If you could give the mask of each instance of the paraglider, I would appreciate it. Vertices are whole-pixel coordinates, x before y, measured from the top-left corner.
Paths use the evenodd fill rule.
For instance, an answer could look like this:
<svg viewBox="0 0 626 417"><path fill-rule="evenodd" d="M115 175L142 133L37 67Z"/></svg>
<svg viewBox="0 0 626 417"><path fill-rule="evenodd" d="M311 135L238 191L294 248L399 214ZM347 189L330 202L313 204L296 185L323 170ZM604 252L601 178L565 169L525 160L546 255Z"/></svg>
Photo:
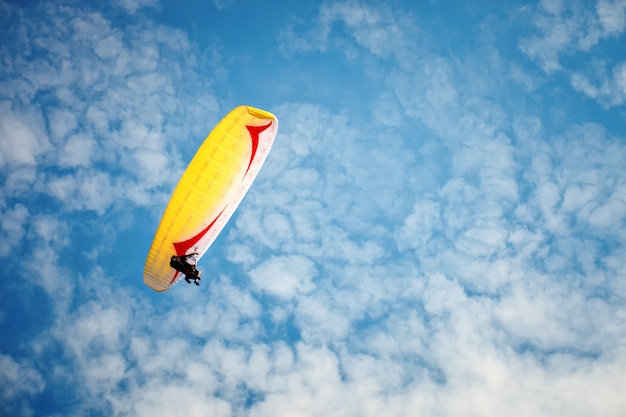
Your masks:
<svg viewBox="0 0 626 417"><path fill-rule="evenodd" d="M144 283L156 291L166 291L184 277L187 282L199 285L200 271L196 269L196 264L224 227L244 197L261 168L270 150L277 132L278 122L274 114L249 106L241 106L234 109L219 122L204 141L187 167L173 193L158 227L146 260L144 271Z"/></svg>

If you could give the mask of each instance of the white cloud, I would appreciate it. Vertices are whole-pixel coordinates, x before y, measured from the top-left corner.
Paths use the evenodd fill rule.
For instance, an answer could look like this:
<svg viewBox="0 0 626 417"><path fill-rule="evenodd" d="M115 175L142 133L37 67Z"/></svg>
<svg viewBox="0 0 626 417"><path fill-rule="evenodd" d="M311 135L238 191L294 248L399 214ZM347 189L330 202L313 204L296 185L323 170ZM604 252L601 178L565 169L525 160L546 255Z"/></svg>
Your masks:
<svg viewBox="0 0 626 417"><path fill-rule="evenodd" d="M620 224L626 216L626 185L620 182L616 187L611 194L603 204L593 209L589 215L589 222L591 225L599 227L606 230L610 230L616 224Z"/></svg>
<svg viewBox="0 0 626 417"><path fill-rule="evenodd" d="M123 188L116 183L107 173L89 170L82 170L73 175L58 176L51 176L43 187L41 191L58 199L67 210L74 211L79 211L86 210L93 211L101 215L105 213L112 205L120 203L120 197L126 197L123 192ZM129 200L136 201L135 199L129 197Z"/></svg>
<svg viewBox="0 0 626 417"><path fill-rule="evenodd" d="M23 268L17 273L30 284L34 284L40 286L48 296L55 300L53 309L63 311L71 300L74 284L74 280L68 280L70 273L59 265L60 251L69 244L69 232L67 224L62 220L46 215L37 214L32 217L29 226L29 241L33 243L30 248Z"/></svg>
<svg viewBox="0 0 626 417"><path fill-rule="evenodd" d="M618 106L624 103L626 95L626 83L622 82L623 64L615 65L613 71L607 71L607 56L601 48L601 42L611 40L622 34L626 26L626 3L622 0L599 0L593 9L590 4L571 4L557 0L546 0L541 2L541 8L532 14L532 20L537 32L520 40L520 49L540 65L543 70L548 73L565 70L570 74L570 82L574 89L597 101L605 107ZM592 62L591 70L581 71L579 67L584 67L586 62ZM582 60L574 59L579 53ZM563 65L564 59L570 62Z"/></svg>
<svg viewBox="0 0 626 417"><path fill-rule="evenodd" d="M119 32L113 32L104 38L100 40L95 43L94 50L96 54L99 58L104 59L112 58L118 56L120 52L124 51L124 46L121 33Z"/></svg>
<svg viewBox="0 0 626 417"><path fill-rule="evenodd" d="M60 109L56 110L52 110L48 115L51 137L56 142L60 142L65 138L67 134L77 128L78 122L75 114L66 109Z"/></svg>
<svg viewBox="0 0 626 417"><path fill-rule="evenodd" d="M590 74L578 71L573 73L571 77L571 84L574 89L597 101L606 108L623 105L626 101L626 63L622 62L614 66L612 71L607 71L605 63L599 63L593 70L594 72Z"/></svg>
<svg viewBox="0 0 626 417"><path fill-rule="evenodd" d="M212 0L212 1L216 8L220 10L228 8L230 5L234 3L234 0Z"/></svg>
<svg viewBox="0 0 626 417"><path fill-rule="evenodd" d="M532 22L538 33L522 39L520 43L521 50L532 59L538 62L544 71L550 73L563 69L560 60L562 55L576 51L587 51L598 43L600 39L606 35L603 31L595 11L582 7L574 7L559 0L542 0L540 9L534 12L532 16Z"/></svg>
<svg viewBox="0 0 626 417"><path fill-rule="evenodd" d="M626 3L622 0L601 0L597 2L596 10L605 32L609 35L618 34L624 31L626 27Z"/></svg>
<svg viewBox="0 0 626 417"><path fill-rule="evenodd" d="M273 257L263 262L257 267L250 272L250 276L257 287L271 294L284 298L291 298L300 293L306 293L314 288L312 281L317 274L315 265L311 260L301 256L290 256L286 257Z"/></svg>
<svg viewBox="0 0 626 417"><path fill-rule="evenodd" d="M73 135L68 138L60 152L58 160L60 166L65 167L86 166L90 163L96 144L94 140L88 136L78 134L80 135Z"/></svg>
<svg viewBox="0 0 626 417"><path fill-rule="evenodd" d="M390 78L390 84L406 115L410 117L416 117L429 128L434 130L445 139L449 136L449 132L454 126L453 122L457 122L461 111L459 107L459 93L454 81L454 65L449 59L437 58L432 60L426 60L421 68L413 73L393 73Z"/></svg>
<svg viewBox="0 0 626 417"><path fill-rule="evenodd" d="M29 416L34 415L33 409L27 398L31 397L42 392L46 385L40 373L29 363L25 361L16 361L10 356L4 354L0 354L0 400L0 410L7 415L14 415Z"/></svg>
<svg viewBox="0 0 626 417"><path fill-rule="evenodd" d="M416 202L413 213L406 218L398 240L400 248L403 249L407 247L417 248L427 242L431 237L435 229L440 228L440 208L437 202L430 200Z"/></svg>
<svg viewBox="0 0 626 417"><path fill-rule="evenodd" d="M410 50L414 46L418 32L414 25L409 12L399 13L394 13L388 8L375 7L356 1L345 1L325 4L321 6L314 26L305 32L305 36L298 35L295 25L290 25L281 33L281 49L289 53L293 51L306 52L314 50L325 51L332 49L340 50L348 60L352 60L359 55L362 49L375 56L384 58L393 57L402 65L408 65L410 61L407 57L414 53ZM338 34L338 28L345 28L348 38Z"/></svg>
<svg viewBox="0 0 626 417"><path fill-rule="evenodd" d="M372 111L375 122L381 126L398 127L402 124L403 118L403 110L399 105L397 101L393 95L390 92L389 94L385 94L376 101L373 105Z"/></svg>
<svg viewBox="0 0 626 417"><path fill-rule="evenodd" d="M232 416L232 409L229 403L219 398L205 395L199 389L183 384L165 381L153 387L148 385L144 391L138 392L129 400L120 401L115 410L118 415L128 415L164 417L173 415L182 414L187 416L200 417L209 415L219 417Z"/></svg>
<svg viewBox="0 0 626 417"><path fill-rule="evenodd" d="M117 4L127 12L132 15L134 14L139 10L146 7L155 7L159 4L159 0L115 0L116 5Z"/></svg>
<svg viewBox="0 0 626 417"><path fill-rule="evenodd" d="M138 205L149 205L151 198L159 196L161 186L171 187L180 176L182 161L175 142L168 142L165 138L203 137L208 127L188 123L174 114L197 112L196 104L210 104L203 109L216 110L216 106L206 88L199 88L191 94L203 94L190 112L183 92L175 92L172 82L195 72L195 56L186 53L182 61L177 57L189 48L185 33L158 25L148 32L135 25L122 31L99 12L88 13L67 7L43 4L38 7L50 18L43 22L35 23L36 15L26 16L16 6L12 9L25 36L17 39L22 43L12 66L1 67L7 84L18 91L20 80L27 79L32 89L32 95L22 95L21 106L4 101L0 129L0 165L15 167L38 164L37 171L46 173L30 179L30 188L55 197L70 210L92 210L101 214L123 201ZM103 171L118 165L120 161L132 177L124 179L124 186ZM121 4L131 13L155 3L139 1ZM35 59L27 59L28 49L36 46L40 52ZM48 97L50 101L43 108L35 94ZM88 169L97 164L99 169Z"/></svg>
<svg viewBox="0 0 626 417"><path fill-rule="evenodd" d="M24 112L16 111L9 102L4 101L0 103L0 167L26 165L34 165L38 157L50 149L50 145L42 127L43 123L40 115L37 110L26 109Z"/></svg>
<svg viewBox="0 0 626 417"><path fill-rule="evenodd" d="M14 196L23 196L31 191L32 187L36 180L37 174L36 166L25 165L25 166L16 167L6 174L6 178L4 184L5 197Z"/></svg>
<svg viewBox="0 0 626 417"><path fill-rule="evenodd" d="M28 209L24 205L17 203L13 208L3 211L0 223L0 228L1 232L0 237L0 256L6 256L13 252L25 234L24 226L28 219L29 215Z"/></svg>

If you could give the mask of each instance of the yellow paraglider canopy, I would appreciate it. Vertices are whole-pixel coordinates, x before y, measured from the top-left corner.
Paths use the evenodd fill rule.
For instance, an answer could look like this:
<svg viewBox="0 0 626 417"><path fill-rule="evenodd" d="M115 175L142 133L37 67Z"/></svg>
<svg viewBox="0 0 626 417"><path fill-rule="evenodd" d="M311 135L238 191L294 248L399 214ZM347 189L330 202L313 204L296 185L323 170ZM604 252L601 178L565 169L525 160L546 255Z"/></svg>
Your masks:
<svg viewBox="0 0 626 417"><path fill-rule="evenodd" d="M144 273L144 283L157 291L166 291L182 278L182 274L170 266L170 258L174 255L179 256L197 252L196 260L202 256L223 228L247 192L267 157L277 132L278 123L276 117L268 112L248 106L240 106L233 110L219 122L200 147L182 176L172 195L156 233L145 264Z"/></svg>

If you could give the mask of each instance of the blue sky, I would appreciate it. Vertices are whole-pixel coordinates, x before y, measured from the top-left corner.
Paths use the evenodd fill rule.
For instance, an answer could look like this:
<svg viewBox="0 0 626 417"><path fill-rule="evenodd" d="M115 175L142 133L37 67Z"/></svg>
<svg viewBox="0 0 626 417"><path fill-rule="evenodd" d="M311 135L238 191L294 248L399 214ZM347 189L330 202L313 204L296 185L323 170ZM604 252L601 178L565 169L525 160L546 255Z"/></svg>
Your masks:
<svg viewBox="0 0 626 417"><path fill-rule="evenodd" d="M0 414L26 416L419 416L624 416L626 409L622 386L626 369L626 37L626 0L517 2L385 1L292 2L115 0L104 6L72 1L0 2L0 261ZM205 278L199 288L181 283L165 294L155 293L142 283L143 263L169 195L201 141L221 117L241 103L276 113L280 126L275 145L254 185L225 229L199 264Z"/></svg>

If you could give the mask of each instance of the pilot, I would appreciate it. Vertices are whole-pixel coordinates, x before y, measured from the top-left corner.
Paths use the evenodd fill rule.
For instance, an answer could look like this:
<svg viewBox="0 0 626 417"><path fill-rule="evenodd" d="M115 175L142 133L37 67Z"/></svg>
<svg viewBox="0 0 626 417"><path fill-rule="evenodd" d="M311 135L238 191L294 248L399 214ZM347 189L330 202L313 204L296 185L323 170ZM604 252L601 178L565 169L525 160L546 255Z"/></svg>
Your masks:
<svg viewBox="0 0 626 417"><path fill-rule="evenodd" d="M175 255L171 257L170 264L171 267L185 275L185 280L187 283L191 283L190 279L193 279L195 284L199 286L199 282L201 273L196 267L194 256L199 254L196 252L188 254L184 254L180 256ZM192 258L194 261L194 263L190 263L187 258Z"/></svg>

